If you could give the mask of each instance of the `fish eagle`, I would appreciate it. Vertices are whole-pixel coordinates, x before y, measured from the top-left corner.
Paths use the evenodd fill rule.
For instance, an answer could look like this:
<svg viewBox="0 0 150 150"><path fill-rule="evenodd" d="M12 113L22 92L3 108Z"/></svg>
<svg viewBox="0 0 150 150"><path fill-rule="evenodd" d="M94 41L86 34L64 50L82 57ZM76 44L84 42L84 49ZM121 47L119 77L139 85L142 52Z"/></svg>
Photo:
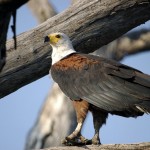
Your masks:
<svg viewBox="0 0 150 150"><path fill-rule="evenodd" d="M109 113L125 117L135 117L143 115L145 113L150 113L150 76L145 74L140 71L112 60L92 55L79 53L75 51L70 40L68 36L63 33L53 33L45 37L44 42L48 42L52 47L52 65L50 71L51 75L53 79L59 86L66 96L72 100L76 112L77 120L77 126L73 133L66 137L62 142L66 145L91 144L100 144L99 130L104 123L105 123ZM92 111L95 133L92 139L88 140L81 135L81 130L88 111Z"/></svg>

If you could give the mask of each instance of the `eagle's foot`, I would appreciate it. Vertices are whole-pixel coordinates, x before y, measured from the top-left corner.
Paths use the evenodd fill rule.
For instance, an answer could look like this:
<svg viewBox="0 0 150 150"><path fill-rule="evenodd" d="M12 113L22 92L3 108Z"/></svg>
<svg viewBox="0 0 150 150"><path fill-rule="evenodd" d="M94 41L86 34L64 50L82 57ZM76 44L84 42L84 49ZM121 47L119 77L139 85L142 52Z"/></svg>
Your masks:
<svg viewBox="0 0 150 150"><path fill-rule="evenodd" d="M91 139L86 141L86 145L101 145L100 141L99 140L94 138L93 140L93 138Z"/></svg>
<svg viewBox="0 0 150 150"><path fill-rule="evenodd" d="M73 140L71 140L63 139L61 143L67 146L75 146L76 142Z"/></svg>
<svg viewBox="0 0 150 150"><path fill-rule="evenodd" d="M91 141L93 145L97 145L101 144L100 141L99 137L96 133L93 138L92 137Z"/></svg>
<svg viewBox="0 0 150 150"><path fill-rule="evenodd" d="M93 138L89 140L86 139L86 145L93 145L91 144L96 145L101 145L101 143L99 137L99 135L98 137L96 133ZM84 138L84 137L83 136L83 138Z"/></svg>
<svg viewBox="0 0 150 150"><path fill-rule="evenodd" d="M85 145L92 144L90 140L87 139L81 135L79 135L71 139L69 136L64 139L63 141L62 139L62 144L66 145L67 146L72 146Z"/></svg>

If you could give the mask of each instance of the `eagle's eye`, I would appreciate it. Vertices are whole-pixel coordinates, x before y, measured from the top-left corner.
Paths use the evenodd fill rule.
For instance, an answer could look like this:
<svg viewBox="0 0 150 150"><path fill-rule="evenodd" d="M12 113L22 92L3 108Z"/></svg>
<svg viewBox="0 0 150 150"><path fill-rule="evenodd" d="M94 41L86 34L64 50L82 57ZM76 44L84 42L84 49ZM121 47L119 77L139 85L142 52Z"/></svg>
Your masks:
<svg viewBox="0 0 150 150"><path fill-rule="evenodd" d="M62 37L58 34L54 37L59 38L60 38Z"/></svg>

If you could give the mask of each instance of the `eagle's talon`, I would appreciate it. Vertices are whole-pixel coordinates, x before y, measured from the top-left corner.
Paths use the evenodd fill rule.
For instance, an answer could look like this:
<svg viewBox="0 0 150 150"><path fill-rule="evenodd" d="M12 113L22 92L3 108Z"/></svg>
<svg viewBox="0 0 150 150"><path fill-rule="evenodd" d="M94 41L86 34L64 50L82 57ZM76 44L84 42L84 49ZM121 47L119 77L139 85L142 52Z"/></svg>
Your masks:
<svg viewBox="0 0 150 150"><path fill-rule="evenodd" d="M85 145L87 144L88 145L92 144L91 140L89 140L85 138L81 135L76 137L72 139L71 139L68 137L66 137L66 138L62 140L62 144L66 145L67 146L72 146Z"/></svg>
<svg viewBox="0 0 150 150"><path fill-rule="evenodd" d="M85 145L89 145L92 144L91 140L87 139L81 135L80 136L79 138L82 144L83 142Z"/></svg>
<svg viewBox="0 0 150 150"><path fill-rule="evenodd" d="M92 145L92 140L88 140L88 138L85 142L86 145Z"/></svg>
<svg viewBox="0 0 150 150"><path fill-rule="evenodd" d="M91 140L93 145L100 145L101 144L99 136L99 135L98 131Z"/></svg>
<svg viewBox="0 0 150 150"><path fill-rule="evenodd" d="M97 140L92 140L92 144L95 145L101 145L101 143Z"/></svg>
<svg viewBox="0 0 150 150"><path fill-rule="evenodd" d="M60 142L63 144L67 143L67 141L68 140L64 139Z"/></svg>
<svg viewBox="0 0 150 150"><path fill-rule="evenodd" d="M74 146L73 143L69 142L67 144L66 142L66 146Z"/></svg>
<svg viewBox="0 0 150 150"><path fill-rule="evenodd" d="M70 139L69 137L65 137L67 138L63 139L61 143L67 146L75 146L76 140L74 139Z"/></svg>

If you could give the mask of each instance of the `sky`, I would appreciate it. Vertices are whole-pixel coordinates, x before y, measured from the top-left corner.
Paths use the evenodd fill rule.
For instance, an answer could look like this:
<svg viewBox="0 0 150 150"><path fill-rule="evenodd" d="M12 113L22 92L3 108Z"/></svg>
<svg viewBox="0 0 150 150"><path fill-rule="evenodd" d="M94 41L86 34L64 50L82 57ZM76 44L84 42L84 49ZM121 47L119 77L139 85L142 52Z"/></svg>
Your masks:
<svg viewBox="0 0 150 150"><path fill-rule="evenodd" d="M49 90L52 85L52 81L48 75L36 81L21 88L15 92L5 97L0 100L0 150L23 150L26 138L28 132L35 122L39 111ZM111 114L107 120L107 124L102 127L100 135L101 137L101 141L103 144L114 143L133 143L150 141L150 116L145 115L136 119L132 118L125 118L117 116L111 116ZM27 31L36 26L37 22L25 4L24 6L19 9L17 15L17 34ZM122 63L126 64L142 71L145 73L150 74L150 52L146 52L125 58ZM94 132L91 115L89 114L85 122L84 127L82 131L83 135L90 139L93 136ZM69 0L62 0L64 1L56 0L51 0L58 12L62 11L69 6L70 2ZM150 22L149 22L139 27L144 28L150 28ZM13 35L10 29L8 33L8 38L11 38Z"/></svg>

